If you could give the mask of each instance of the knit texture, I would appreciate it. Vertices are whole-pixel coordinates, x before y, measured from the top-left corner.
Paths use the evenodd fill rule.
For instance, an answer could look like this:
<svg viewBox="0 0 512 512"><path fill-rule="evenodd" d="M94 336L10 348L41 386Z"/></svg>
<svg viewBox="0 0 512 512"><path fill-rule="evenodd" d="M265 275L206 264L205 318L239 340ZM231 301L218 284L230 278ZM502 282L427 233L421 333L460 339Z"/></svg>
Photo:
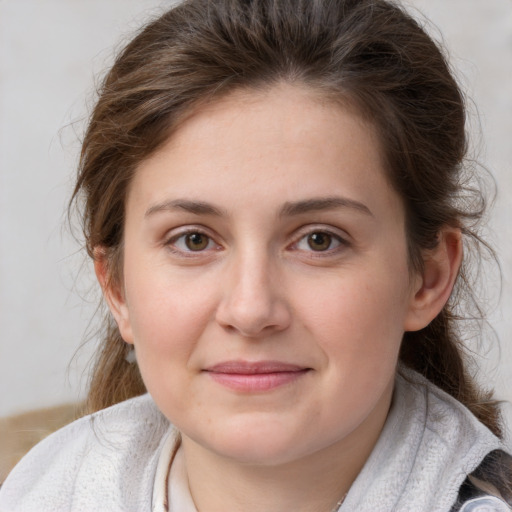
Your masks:
<svg viewBox="0 0 512 512"><path fill-rule="evenodd" d="M48 437L31 450L11 472L0 491L0 512L140 512L151 511L152 494L156 468L164 435L169 429L169 423L159 411L148 394L127 401L78 420Z"/></svg>
<svg viewBox="0 0 512 512"><path fill-rule="evenodd" d="M460 403L416 373L402 369L396 383L392 406L387 421L375 448L350 490L339 512L373 512L378 511L409 512L447 512L456 501L459 488L468 474L476 468L488 452L503 447L502 443Z"/></svg>

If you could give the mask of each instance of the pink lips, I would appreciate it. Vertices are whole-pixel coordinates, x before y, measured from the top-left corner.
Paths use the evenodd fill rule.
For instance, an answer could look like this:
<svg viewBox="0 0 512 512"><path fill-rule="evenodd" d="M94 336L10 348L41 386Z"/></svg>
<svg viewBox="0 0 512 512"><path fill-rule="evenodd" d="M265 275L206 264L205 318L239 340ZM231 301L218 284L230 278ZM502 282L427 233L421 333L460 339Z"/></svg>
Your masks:
<svg viewBox="0 0 512 512"><path fill-rule="evenodd" d="M292 382L306 374L311 369L295 365L273 361L248 362L242 361L228 361L209 367L205 370L214 381L224 386L237 391L248 392L259 392L268 391Z"/></svg>

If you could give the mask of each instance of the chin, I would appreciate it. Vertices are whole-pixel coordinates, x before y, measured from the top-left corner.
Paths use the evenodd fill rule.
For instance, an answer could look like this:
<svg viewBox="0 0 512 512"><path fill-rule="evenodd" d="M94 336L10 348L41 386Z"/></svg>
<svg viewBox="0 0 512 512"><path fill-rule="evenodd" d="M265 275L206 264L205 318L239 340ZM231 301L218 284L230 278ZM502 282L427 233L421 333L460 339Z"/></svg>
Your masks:
<svg viewBox="0 0 512 512"><path fill-rule="evenodd" d="M298 429L275 420L271 422L268 418L263 421L244 421L233 424L220 426L216 429L208 431L208 436L194 435L189 436L205 449L221 457L236 461L241 464L260 466L275 466L289 463L309 455L322 447L315 446L316 443L308 441L303 428Z"/></svg>
<svg viewBox="0 0 512 512"><path fill-rule="evenodd" d="M280 444L273 441L271 442L268 439L257 442L256 440L237 443L230 442L223 446L211 447L216 450L217 455L236 461L239 464L250 466L278 466L293 462L299 457L296 451L297 447L286 443Z"/></svg>

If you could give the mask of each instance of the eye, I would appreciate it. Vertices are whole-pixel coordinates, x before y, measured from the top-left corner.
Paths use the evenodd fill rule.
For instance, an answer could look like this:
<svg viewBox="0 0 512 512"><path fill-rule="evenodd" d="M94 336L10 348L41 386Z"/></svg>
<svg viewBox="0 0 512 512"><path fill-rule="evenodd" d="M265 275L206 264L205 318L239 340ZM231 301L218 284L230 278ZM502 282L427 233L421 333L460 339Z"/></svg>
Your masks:
<svg viewBox="0 0 512 512"><path fill-rule="evenodd" d="M180 252L200 252L218 247L216 243L207 235L199 231L190 231L173 237L167 242L167 245Z"/></svg>
<svg viewBox="0 0 512 512"><path fill-rule="evenodd" d="M302 251L325 252L334 250L343 245L348 245L340 236L324 231L313 231L304 236L296 243L295 248Z"/></svg>

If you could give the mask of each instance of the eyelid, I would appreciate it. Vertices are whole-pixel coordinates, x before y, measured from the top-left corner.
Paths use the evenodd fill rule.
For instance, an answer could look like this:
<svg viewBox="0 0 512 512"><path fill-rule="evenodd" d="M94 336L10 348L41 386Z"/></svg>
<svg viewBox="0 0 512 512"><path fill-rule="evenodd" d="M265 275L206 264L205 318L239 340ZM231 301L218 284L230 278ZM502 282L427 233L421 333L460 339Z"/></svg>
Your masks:
<svg viewBox="0 0 512 512"><path fill-rule="evenodd" d="M309 225L299 229L294 236L294 240L288 247L293 249L306 237L314 233L324 233L336 239L341 244L337 247L332 249L328 249L324 251L315 251L311 249L310 251L305 251L313 257L325 257L337 252L351 245L348 234L340 229L329 226L318 224Z"/></svg>
<svg viewBox="0 0 512 512"><path fill-rule="evenodd" d="M222 245L217 241L215 236L206 228L200 225L187 225L172 229L169 233L167 233L162 244L166 247L173 253L185 257L192 257L190 258L205 256L205 254L209 253L213 250L218 250L222 248ZM197 233L205 236L209 238L209 240L215 244L215 248L206 249L198 251L187 250L179 249L173 244L182 237L193 233Z"/></svg>

